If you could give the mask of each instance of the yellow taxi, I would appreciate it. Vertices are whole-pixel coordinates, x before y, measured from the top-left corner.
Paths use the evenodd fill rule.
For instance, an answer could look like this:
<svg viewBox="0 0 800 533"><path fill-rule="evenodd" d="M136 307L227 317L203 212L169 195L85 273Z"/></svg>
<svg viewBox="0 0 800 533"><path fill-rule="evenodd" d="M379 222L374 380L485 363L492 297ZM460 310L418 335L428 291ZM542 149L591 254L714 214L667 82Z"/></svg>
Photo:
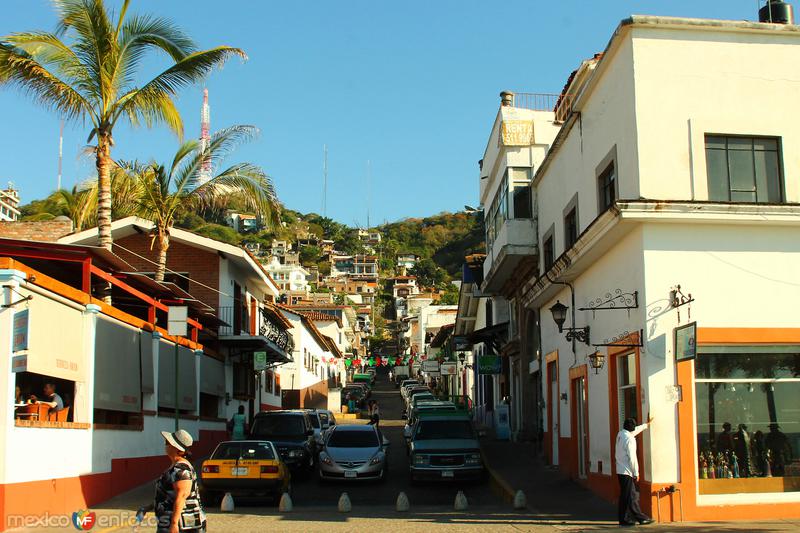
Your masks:
<svg viewBox="0 0 800 533"><path fill-rule="evenodd" d="M291 477L288 467L282 462L273 442L260 440L246 440L244 441L225 441L220 443L209 458L202 463L199 488L203 499L214 505L224 493L229 492L233 495L256 496L266 496L279 499L284 492L291 493Z"/></svg>

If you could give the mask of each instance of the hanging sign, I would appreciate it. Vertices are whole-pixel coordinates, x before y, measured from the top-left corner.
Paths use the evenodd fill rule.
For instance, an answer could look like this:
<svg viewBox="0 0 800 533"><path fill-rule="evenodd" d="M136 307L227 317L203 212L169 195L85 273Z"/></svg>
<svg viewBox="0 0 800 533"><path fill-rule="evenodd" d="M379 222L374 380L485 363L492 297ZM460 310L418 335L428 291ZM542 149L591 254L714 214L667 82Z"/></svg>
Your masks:
<svg viewBox="0 0 800 533"><path fill-rule="evenodd" d="M696 321L674 329L674 349L676 362L694 359L696 356L696 336L697 330Z"/></svg>
<svg viewBox="0 0 800 533"><path fill-rule="evenodd" d="M168 334L174 336L187 336L188 328L187 330L188 306L170 306L168 309Z"/></svg>
<svg viewBox="0 0 800 533"><path fill-rule="evenodd" d="M13 343L12 352L27 350L28 346L29 313L28 308L14 313L13 319Z"/></svg>
<svg viewBox="0 0 800 533"><path fill-rule="evenodd" d="M260 371L265 370L267 365L267 353L264 351L254 352L254 371Z"/></svg>
<svg viewBox="0 0 800 533"><path fill-rule="evenodd" d="M445 362L441 364L440 370L442 375L457 375L457 363L453 362Z"/></svg>
<svg viewBox="0 0 800 533"><path fill-rule="evenodd" d="M424 372L439 372L439 362L435 360L427 360L422 362L421 370Z"/></svg>
<svg viewBox="0 0 800 533"><path fill-rule="evenodd" d="M494 355L483 355L478 357L478 370L479 374L500 374L502 370L502 365L500 356Z"/></svg>

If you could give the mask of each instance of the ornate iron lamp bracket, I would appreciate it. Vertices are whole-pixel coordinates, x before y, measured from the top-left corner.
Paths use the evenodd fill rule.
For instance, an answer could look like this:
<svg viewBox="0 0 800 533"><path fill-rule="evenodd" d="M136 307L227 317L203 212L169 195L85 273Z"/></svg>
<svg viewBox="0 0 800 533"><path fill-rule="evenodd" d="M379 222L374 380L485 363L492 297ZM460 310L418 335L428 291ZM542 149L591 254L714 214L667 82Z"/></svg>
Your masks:
<svg viewBox="0 0 800 533"><path fill-rule="evenodd" d="M582 311L592 311L594 319L595 317L595 311L602 310L627 310L630 317L630 309L636 309L639 307L638 300L638 291L628 292L623 292L618 288L611 292L608 292L602 297L597 298L589 302L589 306L578 309Z"/></svg>
<svg viewBox="0 0 800 533"><path fill-rule="evenodd" d="M610 342L606 338L606 343L598 344L592 344L592 346L597 347L627 347L631 348L644 346L643 341L643 329L639 330L638 342L634 344L632 343L624 343L618 342L630 336L630 331L625 331L618 335L613 337Z"/></svg>

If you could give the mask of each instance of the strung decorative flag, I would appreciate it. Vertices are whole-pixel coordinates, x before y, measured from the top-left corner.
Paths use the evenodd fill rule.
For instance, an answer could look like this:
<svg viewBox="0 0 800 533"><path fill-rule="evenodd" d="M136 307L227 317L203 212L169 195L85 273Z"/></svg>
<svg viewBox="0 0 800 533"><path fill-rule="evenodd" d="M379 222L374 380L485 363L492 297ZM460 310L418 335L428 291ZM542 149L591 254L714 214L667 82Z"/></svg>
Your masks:
<svg viewBox="0 0 800 533"><path fill-rule="evenodd" d="M345 361L344 362L346 367L349 368L352 364L353 361L350 359L345 359Z"/></svg>

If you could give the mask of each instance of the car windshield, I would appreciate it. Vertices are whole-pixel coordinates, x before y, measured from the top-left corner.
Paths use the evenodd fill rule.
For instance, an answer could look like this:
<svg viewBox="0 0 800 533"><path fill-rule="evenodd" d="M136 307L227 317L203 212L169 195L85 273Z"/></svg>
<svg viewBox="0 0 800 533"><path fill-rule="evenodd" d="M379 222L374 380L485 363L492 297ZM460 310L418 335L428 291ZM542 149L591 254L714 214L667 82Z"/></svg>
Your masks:
<svg viewBox="0 0 800 533"><path fill-rule="evenodd" d="M363 394L363 390L359 388L346 388L348 389L343 389L344 394L348 394L348 393L352 395L359 396L359 397Z"/></svg>
<svg viewBox="0 0 800 533"><path fill-rule="evenodd" d="M309 417L311 422L311 424L315 429L319 429L320 427L320 421L317 415L317 413L309 413Z"/></svg>
<svg viewBox="0 0 800 533"><path fill-rule="evenodd" d="M231 442L229 443L221 443L214 452L211 459L224 459L265 460L273 460L275 459L272 447L268 442Z"/></svg>
<svg viewBox="0 0 800 533"><path fill-rule="evenodd" d="M323 425L327 425L329 422L329 418L327 413L321 412L319 414L318 412L319 418L320 420Z"/></svg>
<svg viewBox="0 0 800 533"><path fill-rule="evenodd" d="M374 431L357 431L339 430L333 432L327 442L327 447L331 448L359 448L376 447L379 445L377 436Z"/></svg>
<svg viewBox="0 0 800 533"><path fill-rule="evenodd" d="M415 434L415 439L420 440L451 439L475 439L474 432L471 423L467 420L422 420L417 425L417 430Z"/></svg>
<svg viewBox="0 0 800 533"><path fill-rule="evenodd" d="M296 437L304 435L305 431L305 427L302 416L292 415L287 416L271 415L272 416L257 417L253 425L252 435L259 438L278 437Z"/></svg>

